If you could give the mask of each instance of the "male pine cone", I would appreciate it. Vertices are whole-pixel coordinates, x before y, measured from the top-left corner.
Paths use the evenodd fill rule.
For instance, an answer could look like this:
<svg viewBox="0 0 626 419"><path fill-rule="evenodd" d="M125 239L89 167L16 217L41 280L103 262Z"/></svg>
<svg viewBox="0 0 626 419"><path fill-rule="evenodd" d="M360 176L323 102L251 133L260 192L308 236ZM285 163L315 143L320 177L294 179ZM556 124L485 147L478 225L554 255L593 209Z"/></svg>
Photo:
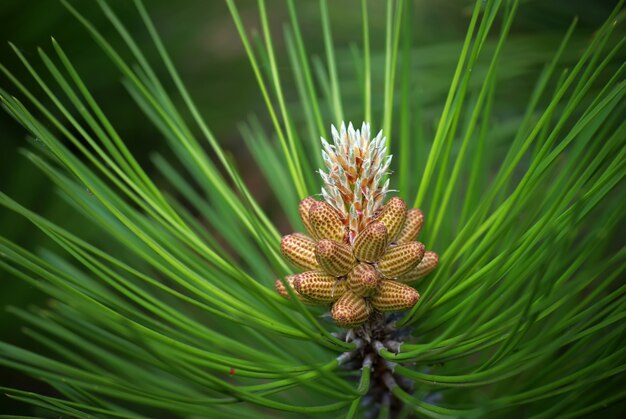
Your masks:
<svg viewBox="0 0 626 419"><path fill-rule="evenodd" d="M398 197L391 198L374 218L356 237L352 245L348 244L346 228L339 214L328 204L310 197L300 203L300 215L311 236L317 240L300 233L294 233L283 237L281 241L281 252L293 264L308 271L287 277L286 282L301 301L316 304L332 304L331 315L339 326L353 328L365 322L374 311L382 312L406 310L414 306L419 298L419 293L406 283L415 281L427 275L437 266L438 258L435 252L426 252L423 244L414 240L422 228L424 217L419 209L406 210L406 204ZM282 280L277 278L275 285L278 292L285 297L290 297ZM321 218L320 213L333 214ZM339 238L338 231L343 231L343 237ZM311 209L315 209L312 222Z"/></svg>
<svg viewBox="0 0 626 419"><path fill-rule="evenodd" d="M422 211L416 208L407 210L406 202L395 196L382 205L388 189L388 180L380 186L390 164L391 157L386 154L386 140L380 131L375 138L370 138L369 124L364 123L359 131L350 124L347 129L343 123L339 131L332 127L333 145L322 138L322 156L328 172L319 171L325 185L322 190L323 202L309 196L299 204L299 213L309 235L295 233L282 237L280 250L290 262L307 271L276 280L275 286L278 293L289 299L288 286L297 298L307 304L331 304L331 314L336 323L343 327L353 328L365 322L372 313L405 310L415 306L420 294L407 284L424 277L438 265L438 254L426 250L424 245L415 240L423 225L424 219Z"/></svg>

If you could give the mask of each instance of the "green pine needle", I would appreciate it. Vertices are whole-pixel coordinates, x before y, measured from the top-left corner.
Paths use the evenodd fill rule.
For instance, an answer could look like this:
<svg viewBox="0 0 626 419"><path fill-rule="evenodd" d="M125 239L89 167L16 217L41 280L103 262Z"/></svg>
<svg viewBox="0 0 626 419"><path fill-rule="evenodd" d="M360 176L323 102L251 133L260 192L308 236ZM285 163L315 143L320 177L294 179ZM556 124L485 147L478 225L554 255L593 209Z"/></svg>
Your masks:
<svg viewBox="0 0 626 419"><path fill-rule="evenodd" d="M45 147L41 150L24 150L23 155L53 183L70 210L67 223L53 223L0 191L0 206L24 218L54 243L54 250L27 249L0 235L0 265L8 280L18 279L51 297L47 307L12 307L8 309L40 351L0 342L0 364L41 380L55 390L54 396L34 393L3 382L5 395L56 415L120 417L253 417L276 414L361 417L416 414L429 417L498 416L572 417L592 414L625 400L626 252L623 241L626 166L626 89L622 1L590 39L578 34L575 21L559 39L539 35L520 39L513 29L520 2L499 0L477 1L469 18L466 39L460 44L415 45L412 1L386 3L384 35L373 32L371 4L363 0L353 19L362 25L348 51L333 38L333 4L320 0L318 34L324 57L309 55L301 25L300 3L286 0L284 35L288 67L284 67L265 1L258 0L260 35L252 37L234 0L226 1L268 113L241 119L239 131L279 207L280 215L299 231L298 200L319 192L320 136L328 137L330 123L371 121L384 130L395 164L391 179L403 198L424 210L427 221L421 239L440 254L440 267L415 285L423 298L395 323L411 336L398 353L382 348L378 355L395 364L394 376L413 383L409 388L382 379L370 362L347 369L347 354L357 346L338 337L324 310L281 298L273 289L274 280L294 271L279 254L279 230L196 105L141 0L135 0L136 22L142 22L151 44L139 44L106 0L97 0L102 12L125 46L120 51L74 5L62 2L117 70L129 95L170 149L151 156L156 171L143 166L89 88L89 82L54 38L50 52L39 48L37 56L11 46L32 81L15 76L12 69L0 65L6 80L0 92L3 108ZM535 77L523 106L508 100L511 85ZM97 234L95 241L73 226L72 218L85 219ZM381 404L371 403L370 389L384 381L387 386ZM155 50L161 62L150 62L148 48ZM374 49L377 34L384 40L382 50Z"/></svg>

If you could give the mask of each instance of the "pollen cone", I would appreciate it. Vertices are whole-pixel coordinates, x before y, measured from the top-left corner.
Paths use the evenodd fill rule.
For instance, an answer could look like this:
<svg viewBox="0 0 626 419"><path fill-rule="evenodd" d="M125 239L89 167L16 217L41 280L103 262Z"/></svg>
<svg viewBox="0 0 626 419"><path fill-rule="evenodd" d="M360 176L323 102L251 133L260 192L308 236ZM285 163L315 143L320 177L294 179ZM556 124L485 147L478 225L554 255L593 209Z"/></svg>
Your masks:
<svg viewBox="0 0 626 419"><path fill-rule="evenodd" d="M323 239L317 242L315 252L318 263L324 272L337 277L346 275L355 264L356 261L349 246L339 242L325 239Z"/></svg>
<svg viewBox="0 0 626 419"><path fill-rule="evenodd" d="M384 252L387 246L387 230L384 224L375 221L368 224L356 237L353 244L353 252L358 260L372 263L377 261Z"/></svg>
<svg viewBox="0 0 626 419"><path fill-rule="evenodd" d="M309 216L309 212L311 207L318 201L311 196L306 198L300 202L299 207L299 213L303 223L307 231L313 238L318 239L317 233L311 224Z"/></svg>
<svg viewBox="0 0 626 419"><path fill-rule="evenodd" d="M385 225L387 229L388 241L390 242L394 242L404 225L407 211L406 203L400 197L393 197L384 205L381 211L375 219Z"/></svg>
<svg viewBox="0 0 626 419"><path fill-rule="evenodd" d="M382 312L406 310L414 306L420 298L419 293L411 287L393 280L383 280L379 286L377 292L370 300L373 307L377 310Z"/></svg>
<svg viewBox="0 0 626 419"><path fill-rule="evenodd" d="M437 253L430 251L426 251L421 261L417 266L407 273L397 278L397 281L401 282L406 283L412 282L421 278L425 276L431 272L437 267L438 263L438 257Z"/></svg>
<svg viewBox="0 0 626 419"><path fill-rule="evenodd" d="M309 218L312 228L316 231L318 239L328 239L342 242L346 233L346 229L338 213L328 203L319 201L321 202L314 202L309 211Z"/></svg>
<svg viewBox="0 0 626 419"><path fill-rule="evenodd" d="M313 271L309 271L298 275L293 282L294 288L302 295L317 302L333 302L343 295L347 289L345 281L338 279L333 276L321 272Z"/></svg>
<svg viewBox="0 0 626 419"><path fill-rule="evenodd" d="M283 254L290 262L299 267L305 269L319 269L319 265L315 256L315 249L316 245L314 240L303 234L299 233L295 233L285 236L281 240L281 250Z"/></svg>
<svg viewBox="0 0 626 419"><path fill-rule="evenodd" d="M298 298L300 300L304 303L311 304L312 302L307 299L307 298L303 296L296 290L294 286L294 282L297 276L298 275L290 275L285 278L285 280L289 285L292 289L294 293ZM280 279L276 279L275 284L275 288L278 293L283 297L289 299L290 297L283 283Z"/></svg>
<svg viewBox="0 0 626 419"><path fill-rule="evenodd" d="M388 278L395 278L412 270L422 259L425 252L425 248L423 244L418 242L413 241L408 243L402 244L388 248L382 258L378 263L378 268L383 275Z"/></svg>
<svg viewBox="0 0 626 419"><path fill-rule="evenodd" d="M424 215L420 208L413 208L407 211L406 218L404 225L395 241L400 244L409 242L415 240L422 228L424 221Z"/></svg>
<svg viewBox="0 0 626 419"><path fill-rule="evenodd" d="M331 314L336 323L341 327L352 328L361 324L367 320L371 311L370 307L364 299L351 292L347 292L332 306Z"/></svg>
<svg viewBox="0 0 626 419"><path fill-rule="evenodd" d="M347 278L348 284L352 292L359 296L370 296L375 292L382 278L375 268L373 266L366 263L360 263L348 274Z"/></svg>

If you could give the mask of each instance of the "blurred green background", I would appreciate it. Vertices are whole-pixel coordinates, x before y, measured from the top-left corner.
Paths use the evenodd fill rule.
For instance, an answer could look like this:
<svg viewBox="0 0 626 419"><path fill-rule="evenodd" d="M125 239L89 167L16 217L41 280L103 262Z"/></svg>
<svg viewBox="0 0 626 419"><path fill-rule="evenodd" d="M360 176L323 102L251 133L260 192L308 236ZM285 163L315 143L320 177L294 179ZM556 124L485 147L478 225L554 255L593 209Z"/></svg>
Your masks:
<svg viewBox="0 0 626 419"><path fill-rule="evenodd" d="M244 147L237 125L254 113L269 127L262 99L225 3L218 1L180 1L151 0L145 2L187 86L216 136L235 159L243 175L263 207L276 219L279 214L274 214L275 201ZM1 0L0 8L0 62L29 86L36 86L5 41L12 41L31 61L38 62L37 46L50 51L50 36L54 36L63 47L118 130L138 159L151 174L150 152L167 152L164 141L145 120L122 86L118 73L71 14L56 0ZM556 44L574 17L578 16L579 23L575 38L583 44L615 5L617 1L550 0L522 2L511 37L508 59L515 59L515 48L531 51L537 62L521 62L510 88L500 93L510 95L510 113L521 110L543 62L550 57ZM415 71L424 72L425 109L435 118L440 110L466 28L472 2L448 0L434 2L414 1L412 30L415 44L428 53L417 56ZM0 190L49 219L65 223L66 207L46 178L20 155L20 148L38 149L42 144L26 135L24 130L5 113L0 111ZM20 325L3 309L8 305L46 304L42 296L18 280L0 271L0 334L4 340L25 346L32 345L20 335ZM351 66L350 45L361 40L360 1L329 1L339 66ZM0 213L0 234L29 249L43 248L51 244L28 223L3 209ZM297 2L304 37L310 54L324 55L318 2L306 0ZM124 0L111 0L112 5L152 62L157 61L155 52L131 2ZM281 68L290 85L289 62L284 53L283 26L289 19L284 1L269 0L267 4ZM74 5L89 18L116 47L122 45L95 1L73 1ZM373 50L382 51L384 44L384 2L370 1L370 31ZM46 389L41 384L8 370L0 370L0 385L32 389ZM259 27L256 2L243 1L239 3L245 24L252 33ZM0 413L29 413L28 408L1 397ZM98 238L80 218L70 221L97 245ZM358 99L348 87L343 91L345 101L359 107ZM0 76L0 87L17 95L17 90L4 76ZM382 64L378 70L373 56L374 72L382 76ZM296 92L287 90L288 98L296 99ZM374 86L374 93L382 90L382 86ZM40 98L44 99L42 92L35 88Z"/></svg>

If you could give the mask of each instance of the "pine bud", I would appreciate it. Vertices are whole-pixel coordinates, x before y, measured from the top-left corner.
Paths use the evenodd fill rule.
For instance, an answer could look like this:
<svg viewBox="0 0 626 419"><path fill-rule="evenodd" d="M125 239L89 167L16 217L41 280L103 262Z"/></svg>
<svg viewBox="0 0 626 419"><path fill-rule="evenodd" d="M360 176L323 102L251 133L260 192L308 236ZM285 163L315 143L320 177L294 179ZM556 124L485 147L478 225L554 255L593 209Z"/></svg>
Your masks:
<svg viewBox="0 0 626 419"><path fill-rule="evenodd" d="M310 196L301 201L299 205L299 213L303 223L307 231L313 238L318 239L317 233L311 224L309 216L309 212L311 207L318 201L314 198Z"/></svg>
<svg viewBox="0 0 626 419"><path fill-rule="evenodd" d="M387 229L388 240L390 243L395 241L396 238L400 232L405 222L407 210L406 203L400 197L393 197L384 205L380 213L376 216L375 220L384 224Z"/></svg>
<svg viewBox="0 0 626 419"><path fill-rule="evenodd" d="M342 242L346 233L346 229L337 211L325 202L314 202L309 211L309 218L311 225L317 234L317 237Z"/></svg>
<svg viewBox="0 0 626 419"><path fill-rule="evenodd" d="M299 233L295 233L285 236L281 240L281 251L286 258L295 265L304 269L318 269L320 268L315 256L315 249L316 245L314 240L303 234Z"/></svg>
<svg viewBox="0 0 626 419"><path fill-rule="evenodd" d="M294 288L303 296L317 302L331 302L335 301L345 293L347 289L345 281L324 273L316 271L310 271L299 274L293 282Z"/></svg>
<svg viewBox="0 0 626 419"><path fill-rule="evenodd" d="M406 219L403 227L397 237L396 242L400 244L412 241L417 237L423 225L424 221L424 215L422 211L418 208L413 208L407 211Z"/></svg>
<svg viewBox="0 0 626 419"><path fill-rule="evenodd" d="M388 278L395 278L412 270L423 258L425 251L425 246L421 243L413 241L408 243L398 245L388 248L381 260L377 264L378 268L383 275Z"/></svg>
<svg viewBox="0 0 626 419"><path fill-rule="evenodd" d="M363 297L372 295L376 290L382 278L377 270L373 266L366 263L360 263L348 274L347 279L348 284L352 292L359 296L363 296Z"/></svg>
<svg viewBox="0 0 626 419"><path fill-rule="evenodd" d="M425 276L431 272L437 267L439 259L437 253L430 251L426 251L421 261L417 266L407 273L397 278L397 281L407 283L415 281Z"/></svg>
<svg viewBox="0 0 626 419"><path fill-rule="evenodd" d="M332 317L338 325L342 327L352 328L361 324L367 320L371 311L371 309L366 301L362 298L351 292L346 292L341 298L334 303L331 312Z"/></svg>
<svg viewBox="0 0 626 419"><path fill-rule="evenodd" d="M384 224L375 221L368 224L356 237L353 244L353 250L355 257L361 261L363 261L372 263L377 261L385 251L387 244L387 230Z"/></svg>
<svg viewBox="0 0 626 419"><path fill-rule="evenodd" d="M349 246L339 242L325 239L322 239L316 243L316 257L319 264L323 271L336 277L345 276L356 263L356 261Z"/></svg>
<svg viewBox="0 0 626 419"><path fill-rule="evenodd" d="M294 282L297 276L298 275L290 275L285 278L285 280L289 285L294 293L298 298L300 300L304 303L309 304L313 303L303 296L296 290L294 286ZM290 297L288 292L280 279L275 280L275 288L278 293L284 298L289 299Z"/></svg>
<svg viewBox="0 0 626 419"><path fill-rule="evenodd" d="M419 293L411 287L393 280L383 280L379 286L377 292L370 300L373 307L377 310L382 312L406 310L414 306L420 298Z"/></svg>
<svg viewBox="0 0 626 419"><path fill-rule="evenodd" d="M372 313L407 309L415 305L419 298L417 291L404 284L422 277L434 269L439 261L435 252L425 252L424 245L414 241L424 222L424 215L420 209L407 210L406 203L398 196L385 201L390 190L387 175L392 156L387 154L386 139L380 130L376 136L371 136L369 123L363 123L359 131L351 124L342 123L338 130L331 125L332 143L321 138L323 167L318 171L324 183L321 190L322 202L310 196L299 203L299 213L309 236L297 233L283 237L280 250L288 260L308 272L287 277L284 283L278 280L275 285L277 292L284 297L292 295L309 304L332 304L331 314L339 326L353 328L365 322Z"/></svg>

